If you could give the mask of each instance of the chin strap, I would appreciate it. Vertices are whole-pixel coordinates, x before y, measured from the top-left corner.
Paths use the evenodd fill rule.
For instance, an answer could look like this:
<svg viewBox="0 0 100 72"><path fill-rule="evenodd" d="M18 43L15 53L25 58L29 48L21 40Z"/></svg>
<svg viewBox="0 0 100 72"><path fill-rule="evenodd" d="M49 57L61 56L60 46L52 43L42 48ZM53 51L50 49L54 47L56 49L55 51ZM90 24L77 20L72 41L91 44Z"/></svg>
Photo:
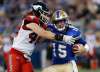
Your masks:
<svg viewBox="0 0 100 72"><path fill-rule="evenodd" d="M64 31L66 27L65 26L62 28L57 28L57 27L54 23L55 28L59 31Z"/></svg>
<svg viewBox="0 0 100 72"><path fill-rule="evenodd" d="M58 28L59 31L61 31L65 30L65 26L62 28Z"/></svg>

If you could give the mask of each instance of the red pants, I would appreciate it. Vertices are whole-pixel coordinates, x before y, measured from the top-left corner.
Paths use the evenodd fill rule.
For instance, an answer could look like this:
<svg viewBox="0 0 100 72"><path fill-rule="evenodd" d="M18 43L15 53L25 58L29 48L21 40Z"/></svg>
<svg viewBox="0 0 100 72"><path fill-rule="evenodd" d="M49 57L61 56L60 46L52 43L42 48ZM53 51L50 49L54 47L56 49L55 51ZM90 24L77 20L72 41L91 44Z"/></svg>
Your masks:
<svg viewBox="0 0 100 72"><path fill-rule="evenodd" d="M32 63L26 59L23 55L23 53L21 53L21 52L16 50L13 48L12 48L9 53L9 56L7 60L8 60L7 63L7 72L35 72L33 70Z"/></svg>

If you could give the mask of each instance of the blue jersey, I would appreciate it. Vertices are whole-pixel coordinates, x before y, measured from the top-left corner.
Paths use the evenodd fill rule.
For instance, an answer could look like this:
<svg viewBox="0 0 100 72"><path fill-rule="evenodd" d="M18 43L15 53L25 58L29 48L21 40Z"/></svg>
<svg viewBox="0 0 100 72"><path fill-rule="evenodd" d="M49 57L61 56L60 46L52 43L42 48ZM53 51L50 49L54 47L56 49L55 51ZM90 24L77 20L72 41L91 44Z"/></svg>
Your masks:
<svg viewBox="0 0 100 72"><path fill-rule="evenodd" d="M68 44L60 41L53 41L52 43L53 47L52 52L52 64L63 64L67 63L72 60L75 60L75 56L72 50L73 46L73 44L69 43ZM71 36L75 38L77 38L74 44L78 44L77 43L85 45L87 43L81 38L81 34L79 30L79 29L76 28L72 26L69 26L66 31L61 31L61 32L56 29L53 25L48 25L48 27L53 33L58 34L62 34Z"/></svg>

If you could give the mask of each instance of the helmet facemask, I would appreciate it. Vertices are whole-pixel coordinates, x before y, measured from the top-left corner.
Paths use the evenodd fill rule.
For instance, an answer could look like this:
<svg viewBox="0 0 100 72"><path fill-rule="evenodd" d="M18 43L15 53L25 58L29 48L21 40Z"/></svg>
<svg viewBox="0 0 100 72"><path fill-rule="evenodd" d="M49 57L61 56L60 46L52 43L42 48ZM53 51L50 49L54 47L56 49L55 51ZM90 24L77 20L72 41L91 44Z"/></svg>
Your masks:
<svg viewBox="0 0 100 72"><path fill-rule="evenodd" d="M63 19L61 20L55 21L54 24L55 28L56 28L60 31L66 30L65 29L68 25L68 20L67 19Z"/></svg>
<svg viewBox="0 0 100 72"><path fill-rule="evenodd" d="M40 15L39 17L41 22L45 24L48 24L49 20L49 12L41 10L39 11Z"/></svg>

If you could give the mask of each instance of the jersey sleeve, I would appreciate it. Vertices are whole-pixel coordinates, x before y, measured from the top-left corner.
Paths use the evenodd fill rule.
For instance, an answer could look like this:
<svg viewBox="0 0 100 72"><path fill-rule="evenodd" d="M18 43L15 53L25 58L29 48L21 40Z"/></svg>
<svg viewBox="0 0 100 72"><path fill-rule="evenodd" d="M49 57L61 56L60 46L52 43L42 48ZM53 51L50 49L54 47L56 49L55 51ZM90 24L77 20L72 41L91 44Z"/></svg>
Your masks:
<svg viewBox="0 0 100 72"><path fill-rule="evenodd" d="M75 44L79 44L77 43L85 45L86 43L85 39L83 39L81 33L79 29L77 29L75 36L76 39Z"/></svg>
<svg viewBox="0 0 100 72"><path fill-rule="evenodd" d="M47 25L47 30L48 30L52 32L54 32L54 28L53 23L52 25L51 23Z"/></svg>
<svg viewBox="0 0 100 72"><path fill-rule="evenodd" d="M29 28L25 26L30 23L34 23L39 24L38 18L37 18L33 16L29 16L25 18L24 19L24 20L22 28L25 30L32 30Z"/></svg>
<svg viewBox="0 0 100 72"><path fill-rule="evenodd" d="M76 40L75 43L75 44L79 44L77 43L85 45L86 43L86 41L82 38L80 38Z"/></svg>

